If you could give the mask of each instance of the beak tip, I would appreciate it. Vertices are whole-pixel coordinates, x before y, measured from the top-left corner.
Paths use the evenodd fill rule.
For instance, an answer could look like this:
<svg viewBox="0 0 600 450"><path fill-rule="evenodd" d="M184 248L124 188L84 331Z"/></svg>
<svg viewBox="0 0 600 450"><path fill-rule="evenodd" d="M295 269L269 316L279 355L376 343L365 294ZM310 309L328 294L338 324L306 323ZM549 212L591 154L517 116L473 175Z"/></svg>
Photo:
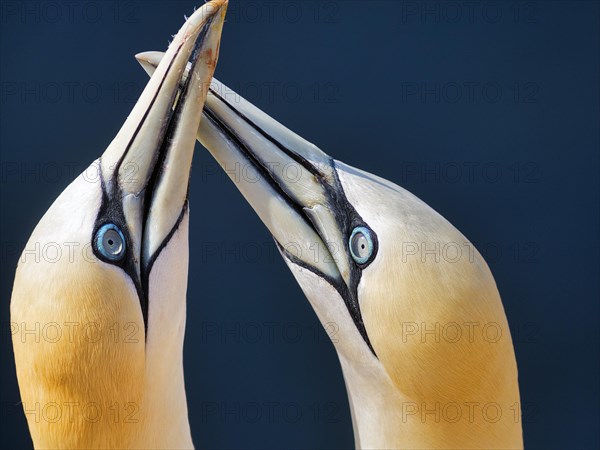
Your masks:
<svg viewBox="0 0 600 450"><path fill-rule="evenodd" d="M195 11L187 20L188 25L187 30L193 30L206 21L210 17L216 16L219 13L218 21L223 22L228 4L228 0L211 0L200 8ZM161 61L164 55L164 52L152 51L146 51L135 55L136 59L148 74L152 74Z"/></svg>
<svg viewBox="0 0 600 450"><path fill-rule="evenodd" d="M164 54L160 52L154 51L149 51L145 52L142 52L135 55L136 59L145 71L151 76L160 62Z"/></svg>
<svg viewBox="0 0 600 450"><path fill-rule="evenodd" d="M228 3L228 0L211 0L200 8L196 10L188 20L189 26L192 30L204 23L208 18L217 16L217 14L219 15L218 19L223 22Z"/></svg>
<svg viewBox="0 0 600 450"><path fill-rule="evenodd" d="M141 64L154 64L162 59L163 53L156 51L144 51L146 52L141 52L135 55L136 60Z"/></svg>

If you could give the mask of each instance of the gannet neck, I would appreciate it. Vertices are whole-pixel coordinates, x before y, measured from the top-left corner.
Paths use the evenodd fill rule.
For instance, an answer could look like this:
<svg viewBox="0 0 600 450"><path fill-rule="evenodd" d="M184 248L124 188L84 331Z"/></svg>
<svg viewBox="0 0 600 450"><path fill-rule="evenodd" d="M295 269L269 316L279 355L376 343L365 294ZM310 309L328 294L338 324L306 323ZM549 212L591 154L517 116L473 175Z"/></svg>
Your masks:
<svg viewBox="0 0 600 450"><path fill-rule="evenodd" d="M516 386L510 386L504 391L480 393L476 396L481 400L486 398L491 401L474 401L473 396L459 397L429 401L402 393L382 369L374 366L359 368L340 355L340 361L345 381L353 425L356 449L400 449L421 449L492 448L503 449L523 447L520 414L520 408Z"/></svg>
<svg viewBox="0 0 600 450"><path fill-rule="evenodd" d="M145 427L146 437L140 436L142 443L141 447L152 448L193 448L190 430L184 381L183 354L184 335L186 320L186 297L189 255L188 235L189 223L189 214L185 213L170 246L165 248L155 263L153 269L155 275L151 281L149 288L155 302L155 308L149 312L149 331L146 344L149 349L146 360L147 385L145 390L146 394L148 412ZM163 271L177 274L177 279L173 279L173 283L168 285L159 282ZM162 330L153 334L152 330Z"/></svg>

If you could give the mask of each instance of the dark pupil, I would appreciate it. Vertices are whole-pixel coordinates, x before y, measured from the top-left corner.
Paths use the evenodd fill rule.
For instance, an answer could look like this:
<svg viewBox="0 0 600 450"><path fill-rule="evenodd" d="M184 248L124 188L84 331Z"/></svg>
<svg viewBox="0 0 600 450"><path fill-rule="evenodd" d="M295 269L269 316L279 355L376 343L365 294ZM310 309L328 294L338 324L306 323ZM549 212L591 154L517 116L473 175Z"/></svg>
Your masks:
<svg viewBox="0 0 600 450"><path fill-rule="evenodd" d="M367 248L365 240L366 240L364 234L359 232L354 237L353 246L354 244L354 250L357 256L362 258L365 253Z"/></svg>
<svg viewBox="0 0 600 450"><path fill-rule="evenodd" d="M112 239L109 239L108 242L108 243L111 247L114 243Z"/></svg>

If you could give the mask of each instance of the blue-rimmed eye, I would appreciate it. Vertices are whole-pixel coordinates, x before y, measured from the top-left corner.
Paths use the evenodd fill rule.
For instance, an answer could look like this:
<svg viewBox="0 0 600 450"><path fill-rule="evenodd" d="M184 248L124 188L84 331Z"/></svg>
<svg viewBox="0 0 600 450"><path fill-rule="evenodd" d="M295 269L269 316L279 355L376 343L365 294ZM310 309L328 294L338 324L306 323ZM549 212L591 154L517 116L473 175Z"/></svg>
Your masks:
<svg viewBox="0 0 600 450"><path fill-rule="evenodd" d="M97 249L102 256L112 261L117 261L123 258L126 249L126 245L124 236L120 229L115 225L111 223L108 223L99 228L96 234L95 240Z"/></svg>
<svg viewBox="0 0 600 450"><path fill-rule="evenodd" d="M372 255L374 250L373 240L369 229L365 227L356 227L352 232L349 241L349 248L352 256L356 263L363 264L367 262Z"/></svg>

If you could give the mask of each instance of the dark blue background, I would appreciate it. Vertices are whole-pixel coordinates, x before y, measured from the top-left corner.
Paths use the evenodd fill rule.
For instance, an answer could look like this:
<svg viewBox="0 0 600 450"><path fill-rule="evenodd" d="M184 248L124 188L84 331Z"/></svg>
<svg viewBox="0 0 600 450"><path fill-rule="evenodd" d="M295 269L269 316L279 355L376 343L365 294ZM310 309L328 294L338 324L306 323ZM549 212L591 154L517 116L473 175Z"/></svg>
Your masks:
<svg viewBox="0 0 600 450"><path fill-rule="evenodd" d="M597 2L442 2L360 1L244 2L234 0L230 6L216 76L292 129L338 159L398 183L426 201L462 231L487 258L501 292L515 342L524 415L525 444L530 448L598 448L598 346L599 8ZM198 146L191 186L191 256L185 360L190 419L196 445L201 448L274 448L349 447L353 445L351 421L341 371L333 348L294 279L276 253L268 233L228 179L222 176L208 154ZM0 16L1 144L1 308L2 444L23 447L31 445L19 399L8 327L9 300L16 260L36 222L73 177L99 156L120 127L148 78L132 57L138 51L163 49L196 4L192 1L22 2L4 1Z"/></svg>

